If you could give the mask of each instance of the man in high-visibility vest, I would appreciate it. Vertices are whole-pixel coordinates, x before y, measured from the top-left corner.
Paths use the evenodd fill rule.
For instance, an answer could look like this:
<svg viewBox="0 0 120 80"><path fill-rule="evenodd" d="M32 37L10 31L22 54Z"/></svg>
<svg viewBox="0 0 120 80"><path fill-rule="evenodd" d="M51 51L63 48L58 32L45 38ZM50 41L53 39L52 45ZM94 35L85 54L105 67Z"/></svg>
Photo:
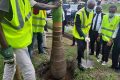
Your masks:
<svg viewBox="0 0 120 80"><path fill-rule="evenodd" d="M28 51L27 46L31 43L32 39L32 23L31 10L31 6L36 7L42 8L46 8L50 7L53 8L57 8L57 6L55 5L49 5L41 3L38 3L33 0L4 0L0 0L0 42L2 49L1 47L0 54L4 57L5 65L4 69L3 80L13 80L14 75L15 71L16 64L18 65L22 73L24 80L36 80L35 73L35 71L32 63L28 55ZM31 5L30 6L30 1L31 1ZM15 57L14 55L15 53Z"/></svg>
<svg viewBox="0 0 120 80"><path fill-rule="evenodd" d="M115 31L118 25L119 21L119 16L115 15L116 11L117 11L117 7L114 5L113 5L109 7L109 14L104 16L103 17L103 18L100 30L99 29L99 34L98 41L101 35L102 37L102 61L101 59L102 65L106 65L108 61L109 54L113 43Z"/></svg>
<svg viewBox="0 0 120 80"><path fill-rule="evenodd" d="M28 47L31 58L32 56L32 51L33 53L32 49L34 45L35 38L37 37L38 48L39 54L42 53L40 54L45 53L46 53L44 49L42 44L43 42L43 36L44 28L46 24L46 11L44 10L39 10L35 8L33 8L32 21L33 31L33 35L32 44ZM37 14L36 12L37 10Z"/></svg>
<svg viewBox="0 0 120 80"><path fill-rule="evenodd" d="M74 14L74 19L75 17L76 12L80 10L80 9L84 7L84 5L80 5L82 4L78 5L77 10ZM74 46L76 42L75 39L75 37L73 35L72 41L72 45L70 46Z"/></svg>
<svg viewBox="0 0 120 80"><path fill-rule="evenodd" d="M81 62L82 57L84 57L84 52L86 45L86 41L90 41L89 37L87 37L87 36L89 32L90 26L92 21L93 15L93 11L96 1L94 0L88 0L87 3L86 7L85 7L81 9L76 13L75 20L75 24L73 28L73 35L76 39L77 43L78 53L77 60L78 58L78 67L80 70L84 70L84 67L80 64L82 64L82 60Z"/></svg>

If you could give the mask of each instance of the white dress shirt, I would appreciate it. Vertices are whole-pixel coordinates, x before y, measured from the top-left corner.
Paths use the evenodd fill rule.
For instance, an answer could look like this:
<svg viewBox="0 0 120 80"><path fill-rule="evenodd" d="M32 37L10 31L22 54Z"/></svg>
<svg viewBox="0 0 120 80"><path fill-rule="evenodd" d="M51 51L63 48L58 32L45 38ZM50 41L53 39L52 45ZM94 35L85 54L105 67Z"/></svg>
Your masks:
<svg viewBox="0 0 120 80"><path fill-rule="evenodd" d="M93 31L95 26L96 26L95 31L99 31L100 27L101 27L102 17L102 13L99 14L95 14L95 17L93 19L92 29ZM98 15L98 17L96 25L95 24L97 16Z"/></svg>
<svg viewBox="0 0 120 80"><path fill-rule="evenodd" d="M71 9L69 9L71 8L67 9L66 15L71 15Z"/></svg>

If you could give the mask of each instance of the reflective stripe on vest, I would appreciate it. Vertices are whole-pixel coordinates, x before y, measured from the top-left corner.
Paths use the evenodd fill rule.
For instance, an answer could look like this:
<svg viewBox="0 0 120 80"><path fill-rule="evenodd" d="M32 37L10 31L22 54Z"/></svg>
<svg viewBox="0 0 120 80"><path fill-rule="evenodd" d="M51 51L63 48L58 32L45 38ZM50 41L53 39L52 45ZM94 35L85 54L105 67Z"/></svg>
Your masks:
<svg viewBox="0 0 120 80"><path fill-rule="evenodd" d="M32 26L38 27L42 27L43 29L43 25L32 24Z"/></svg>
<svg viewBox="0 0 120 80"><path fill-rule="evenodd" d="M84 15L85 17L83 10L82 13L82 18L83 24L81 24L81 28L86 28L91 25L91 23L85 26L85 19Z"/></svg>
<svg viewBox="0 0 120 80"><path fill-rule="evenodd" d="M39 32L43 33L44 31L44 27L46 24L46 15L44 10L39 10L39 12L36 16L33 12L32 18L32 22L33 30L34 33Z"/></svg>
<svg viewBox="0 0 120 80"><path fill-rule="evenodd" d="M82 32L86 35L88 35L91 24L93 16L93 12L91 12L89 13L89 17L87 17L85 10L85 8L83 8L77 12L76 15L80 15L81 24L81 28ZM83 40L84 38L85 37L81 37L77 31L76 26L77 25L74 25L73 30L73 35L75 38ZM76 16L75 19L74 21L76 21Z"/></svg>
<svg viewBox="0 0 120 80"><path fill-rule="evenodd" d="M84 15L85 17L83 10L82 13L82 21L83 21L81 25L81 28L85 28L85 25L84 27L85 23L85 19Z"/></svg>
<svg viewBox="0 0 120 80"><path fill-rule="evenodd" d="M105 41L108 41L112 38L113 34L115 31L118 25L119 21L119 17L117 16L115 16L113 17L111 23L109 20L109 15L104 15L106 16L103 16L102 26L101 24L102 27L101 28L102 39Z"/></svg>
<svg viewBox="0 0 120 80"><path fill-rule="evenodd" d="M110 36L106 35L102 33L100 34L109 38L113 38Z"/></svg>
<svg viewBox="0 0 120 80"><path fill-rule="evenodd" d="M33 16L32 18L38 20L47 20L45 18L37 17Z"/></svg>
<svg viewBox="0 0 120 80"><path fill-rule="evenodd" d="M6 18L4 18L4 21L6 22L1 22L1 25L3 29L4 35L5 33L5 37L6 39L8 44L13 48L24 48L31 44L32 38L32 23L31 8L30 1L28 0L24 0L24 3L23 0L10 0L11 7L10 7L12 11L13 14L12 15L13 16L11 20L10 20ZM12 13L8 13L9 16L11 16L11 14Z"/></svg>
<svg viewBox="0 0 120 80"><path fill-rule="evenodd" d="M20 10L18 0L16 0L16 4L17 12L16 12L19 19L18 18L19 22L19 26L15 26L8 21L6 21L8 20L4 18L2 21L2 23L9 25L13 28L17 30L21 29L21 27L22 29L24 25L24 21ZM26 17L25 16L25 21L28 21L31 16L31 12L30 11Z"/></svg>
<svg viewBox="0 0 120 80"><path fill-rule="evenodd" d="M116 31L114 30L108 29L104 27L103 27L100 29L106 30L112 32Z"/></svg>

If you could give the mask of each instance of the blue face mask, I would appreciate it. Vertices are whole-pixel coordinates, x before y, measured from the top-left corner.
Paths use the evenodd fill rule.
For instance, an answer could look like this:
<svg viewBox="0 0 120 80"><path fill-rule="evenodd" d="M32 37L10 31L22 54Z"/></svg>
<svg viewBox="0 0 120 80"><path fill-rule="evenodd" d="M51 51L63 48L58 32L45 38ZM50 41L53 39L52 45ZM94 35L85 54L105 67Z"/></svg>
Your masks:
<svg viewBox="0 0 120 80"><path fill-rule="evenodd" d="M91 12L93 9L86 8L87 12Z"/></svg>
<svg viewBox="0 0 120 80"><path fill-rule="evenodd" d="M114 13L109 13L109 17L111 18L114 17Z"/></svg>

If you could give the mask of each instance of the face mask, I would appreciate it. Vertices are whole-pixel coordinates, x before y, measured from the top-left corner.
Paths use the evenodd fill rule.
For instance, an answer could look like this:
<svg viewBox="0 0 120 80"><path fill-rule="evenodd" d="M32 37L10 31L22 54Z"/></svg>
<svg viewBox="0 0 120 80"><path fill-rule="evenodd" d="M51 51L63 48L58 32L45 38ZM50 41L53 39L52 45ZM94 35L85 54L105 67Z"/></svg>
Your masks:
<svg viewBox="0 0 120 80"><path fill-rule="evenodd" d="M114 15L114 13L109 13L109 17L112 18Z"/></svg>
<svg viewBox="0 0 120 80"><path fill-rule="evenodd" d="M87 10L86 8L87 12L90 12L94 9L91 9L87 8Z"/></svg>
<svg viewBox="0 0 120 80"><path fill-rule="evenodd" d="M101 13L101 11L96 11L97 14Z"/></svg>

